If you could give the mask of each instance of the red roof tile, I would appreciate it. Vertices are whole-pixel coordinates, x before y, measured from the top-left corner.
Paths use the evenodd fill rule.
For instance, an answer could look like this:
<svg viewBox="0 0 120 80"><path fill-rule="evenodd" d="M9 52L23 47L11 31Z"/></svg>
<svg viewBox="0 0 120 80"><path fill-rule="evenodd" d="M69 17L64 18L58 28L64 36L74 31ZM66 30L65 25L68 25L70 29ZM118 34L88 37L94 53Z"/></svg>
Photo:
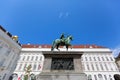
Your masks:
<svg viewBox="0 0 120 80"><path fill-rule="evenodd" d="M52 45L40 45L28 44L24 44L23 43L22 48L51 48ZM102 46L92 45L73 45L72 48L106 48ZM60 46L60 48L63 48L63 46Z"/></svg>

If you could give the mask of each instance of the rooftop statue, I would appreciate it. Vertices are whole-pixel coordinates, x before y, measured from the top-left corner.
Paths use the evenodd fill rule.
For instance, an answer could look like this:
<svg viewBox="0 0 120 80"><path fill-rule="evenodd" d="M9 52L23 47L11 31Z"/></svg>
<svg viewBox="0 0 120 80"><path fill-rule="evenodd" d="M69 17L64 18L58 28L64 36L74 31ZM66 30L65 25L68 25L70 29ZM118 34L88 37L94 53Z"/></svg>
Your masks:
<svg viewBox="0 0 120 80"><path fill-rule="evenodd" d="M58 46L66 46L67 51L68 49L68 47L72 45L70 43L73 38L71 35L66 37L65 38L64 32L62 35L61 33L60 39L58 39L54 40L52 46L51 51L55 50L53 49L55 48L60 51L58 48L60 47Z"/></svg>

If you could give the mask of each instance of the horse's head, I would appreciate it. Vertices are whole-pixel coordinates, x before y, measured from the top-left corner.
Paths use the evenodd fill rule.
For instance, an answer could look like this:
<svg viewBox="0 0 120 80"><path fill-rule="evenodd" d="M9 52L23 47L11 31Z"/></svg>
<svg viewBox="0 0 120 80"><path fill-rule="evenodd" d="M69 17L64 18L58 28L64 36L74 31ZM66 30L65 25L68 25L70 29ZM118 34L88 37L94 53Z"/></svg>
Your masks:
<svg viewBox="0 0 120 80"><path fill-rule="evenodd" d="M73 37L70 35L68 38L71 40L73 40Z"/></svg>

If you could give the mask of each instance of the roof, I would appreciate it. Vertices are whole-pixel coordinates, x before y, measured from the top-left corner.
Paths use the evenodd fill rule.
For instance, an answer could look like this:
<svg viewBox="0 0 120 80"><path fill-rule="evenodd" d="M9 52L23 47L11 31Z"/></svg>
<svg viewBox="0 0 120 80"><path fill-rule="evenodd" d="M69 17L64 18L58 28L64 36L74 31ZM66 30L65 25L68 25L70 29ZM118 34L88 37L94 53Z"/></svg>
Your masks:
<svg viewBox="0 0 120 80"><path fill-rule="evenodd" d="M51 48L52 45L45 45L33 44L22 44L22 48ZM72 48L107 48L105 47L96 45L92 44L94 45L73 45ZM63 46L60 46L61 49Z"/></svg>
<svg viewBox="0 0 120 80"><path fill-rule="evenodd" d="M8 35L6 36L8 36L12 39L13 36L10 32L6 31L0 24L0 29ZM21 44L17 41L16 41L19 46L21 46Z"/></svg>

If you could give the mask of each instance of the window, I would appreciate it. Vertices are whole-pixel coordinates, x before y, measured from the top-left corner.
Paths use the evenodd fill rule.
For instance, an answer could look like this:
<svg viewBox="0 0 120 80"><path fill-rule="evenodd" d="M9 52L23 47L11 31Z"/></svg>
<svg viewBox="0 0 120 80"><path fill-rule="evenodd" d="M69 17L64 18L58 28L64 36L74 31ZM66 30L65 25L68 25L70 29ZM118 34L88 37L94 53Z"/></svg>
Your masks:
<svg viewBox="0 0 120 80"><path fill-rule="evenodd" d="M110 57L111 61L114 61L112 57Z"/></svg>
<svg viewBox="0 0 120 80"><path fill-rule="evenodd" d="M108 69L108 68L105 62L104 64L107 71Z"/></svg>
<svg viewBox="0 0 120 80"><path fill-rule="evenodd" d="M103 57L102 56L102 60L105 61Z"/></svg>
<svg viewBox="0 0 120 80"><path fill-rule="evenodd" d="M109 63L110 69L113 70L112 63Z"/></svg>
<svg viewBox="0 0 120 80"><path fill-rule="evenodd" d="M94 67L92 63L91 62L92 70L94 70Z"/></svg>
<svg viewBox="0 0 120 80"><path fill-rule="evenodd" d="M38 69L39 71L41 68L41 64L39 62Z"/></svg>
<svg viewBox="0 0 120 80"><path fill-rule="evenodd" d="M25 70L25 69L27 65L27 63L25 63L23 70Z"/></svg>
<svg viewBox="0 0 120 80"><path fill-rule="evenodd" d="M90 70L89 66L90 65L86 64L87 65L87 69Z"/></svg>
<svg viewBox="0 0 120 80"><path fill-rule="evenodd" d="M37 55L35 60L37 61L38 60L38 56Z"/></svg>
<svg viewBox="0 0 120 80"><path fill-rule="evenodd" d="M25 56L23 56L23 62L25 60Z"/></svg>
<svg viewBox="0 0 120 80"><path fill-rule="evenodd" d="M103 67L102 63L100 63L101 70L104 70Z"/></svg>
<svg viewBox="0 0 120 80"><path fill-rule="evenodd" d="M95 80L97 80L97 76L95 74L94 76Z"/></svg>
<svg viewBox="0 0 120 80"><path fill-rule="evenodd" d="M30 56L28 56L27 59L28 62Z"/></svg>
<svg viewBox="0 0 120 80"><path fill-rule="evenodd" d="M20 64L18 70L21 70L22 64Z"/></svg>
<svg viewBox="0 0 120 80"><path fill-rule="evenodd" d="M106 57L106 60L109 61L108 57Z"/></svg>
<svg viewBox="0 0 120 80"><path fill-rule="evenodd" d="M92 61L91 57L89 57L90 61Z"/></svg>
<svg viewBox="0 0 120 80"><path fill-rule="evenodd" d="M116 71L119 70L120 71L117 66L115 62L114 65Z"/></svg>
<svg viewBox="0 0 120 80"><path fill-rule="evenodd" d="M42 61L42 56L40 56L40 61Z"/></svg>
<svg viewBox="0 0 120 80"><path fill-rule="evenodd" d="M92 80L92 76L90 75L88 75L88 80Z"/></svg>
<svg viewBox="0 0 120 80"><path fill-rule="evenodd" d="M35 56L32 56L31 61L33 61L34 57Z"/></svg>
<svg viewBox="0 0 120 80"><path fill-rule="evenodd" d="M98 65L96 62L96 66L97 70L99 70Z"/></svg>
<svg viewBox="0 0 120 80"><path fill-rule="evenodd" d="M95 56L94 58L93 56L94 60L95 62L96 60Z"/></svg>
<svg viewBox="0 0 120 80"><path fill-rule="evenodd" d="M98 57L98 61L101 61L100 58L101 57Z"/></svg>
<svg viewBox="0 0 120 80"><path fill-rule="evenodd" d="M110 75L109 74L109 79L112 80L112 76Z"/></svg>
<svg viewBox="0 0 120 80"><path fill-rule="evenodd" d="M36 62L33 67L33 70L36 70Z"/></svg>
<svg viewBox="0 0 120 80"><path fill-rule="evenodd" d="M105 74L104 76L105 80L107 80L107 76Z"/></svg>
<svg viewBox="0 0 120 80"><path fill-rule="evenodd" d="M85 59L87 61L88 61L86 56Z"/></svg>
<svg viewBox="0 0 120 80"><path fill-rule="evenodd" d="M103 80L102 74L98 74L98 78L101 80Z"/></svg>

